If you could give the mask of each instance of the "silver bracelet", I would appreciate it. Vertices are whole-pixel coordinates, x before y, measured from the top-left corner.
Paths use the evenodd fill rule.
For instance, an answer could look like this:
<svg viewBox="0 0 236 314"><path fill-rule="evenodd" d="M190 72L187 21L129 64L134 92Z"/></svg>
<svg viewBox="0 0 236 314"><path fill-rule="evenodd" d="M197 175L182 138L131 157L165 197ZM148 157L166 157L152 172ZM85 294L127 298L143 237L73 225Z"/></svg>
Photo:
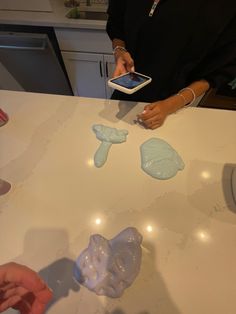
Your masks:
<svg viewBox="0 0 236 314"><path fill-rule="evenodd" d="M186 87L182 89L176 94L183 96L183 99L184 97L186 102L187 102L185 97L181 94L180 93L185 90L189 90L192 94L193 95L193 99L190 103L189 102L187 106L191 106L194 102L196 99L196 95L192 88L188 87Z"/></svg>
<svg viewBox="0 0 236 314"><path fill-rule="evenodd" d="M185 96L179 93L175 94L179 96L180 96L180 98L181 96L184 101L184 107L187 103L187 101L185 97L183 97Z"/></svg>
<svg viewBox="0 0 236 314"><path fill-rule="evenodd" d="M122 52L127 52L126 48L122 46L116 46L113 50L113 54L115 54L117 50L124 51Z"/></svg>

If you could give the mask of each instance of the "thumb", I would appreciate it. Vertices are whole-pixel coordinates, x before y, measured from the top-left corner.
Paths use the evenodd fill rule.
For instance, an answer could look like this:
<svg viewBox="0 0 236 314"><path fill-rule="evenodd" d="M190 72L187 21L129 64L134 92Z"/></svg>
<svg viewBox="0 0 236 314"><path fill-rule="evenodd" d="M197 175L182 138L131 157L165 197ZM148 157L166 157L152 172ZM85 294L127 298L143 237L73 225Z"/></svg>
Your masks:
<svg viewBox="0 0 236 314"><path fill-rule="evenodd" d="M135 72L134 62L133 61L129 63L127 63L127 68L128 72Z"/></svg>
<svg viewBox="0 0 236 314"><path fill-rule="evenodd" d="M151 106L151 104L147 104L149 105L145 105L143 110L141 114L144 115L149 111L152 109Z"/></svg>
<svg viewBox="0 0 236 314"><path fill-rule="evenodd" d="M124 64L121 62L119 62L116 67L113 74L113 77L117 77L118 76L126 73L127 71Z"/></svg>
<svg viewBox="0 0 236 314"><path fill-rule="evenodd" d="M155 106L154 102L153 104L152 102L151 104L145 105L144 110L149 111L147 110L152 110Z"/></svg>
<svg viewBox="0 0 236 314"><path fill-rule="evenodd" d="M130 59L127 63L126 69L127 67L128 72L135 72L134 62L132 58L131 61Z"/></svg>
<svg viewBox="0 0 236 314"><path fill-rule="evenodd" d="M143 110L140 115L137 115L141 118L148 117L150 112L155 106L154 104L147 104L149 105L145 105Z"/></svg>
<svg viewBox="0 0 236 314"><path fill-rule="evenodd" d="M130 53L125 53L123 57L126 67L127 71L130 72L134 72L135 70L134 65L134 61L131 56Z"/></svg>

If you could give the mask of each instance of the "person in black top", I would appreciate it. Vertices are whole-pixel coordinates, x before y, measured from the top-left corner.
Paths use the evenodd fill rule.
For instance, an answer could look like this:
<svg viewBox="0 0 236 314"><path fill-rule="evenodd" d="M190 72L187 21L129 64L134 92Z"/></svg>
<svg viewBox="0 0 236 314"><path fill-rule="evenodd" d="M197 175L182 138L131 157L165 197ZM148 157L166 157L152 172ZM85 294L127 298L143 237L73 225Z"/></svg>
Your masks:
<svg viewBox="0 0 236 314"><path fill-rule="evenodd" d="M113 99L137 101L151 103L144 107L144 111L138 116L148 128L154 129L162 125L167 116L195 100L199 96L203 94L211 87L218 87L232 80L236 75L236 7L235 0L109 0L107 25L106 30L112 42L116 64L114 76L120 75L128 71L134 70L148 76L152 77L152 82L132 95L128 95L116 90L112 95Z"/></svg>

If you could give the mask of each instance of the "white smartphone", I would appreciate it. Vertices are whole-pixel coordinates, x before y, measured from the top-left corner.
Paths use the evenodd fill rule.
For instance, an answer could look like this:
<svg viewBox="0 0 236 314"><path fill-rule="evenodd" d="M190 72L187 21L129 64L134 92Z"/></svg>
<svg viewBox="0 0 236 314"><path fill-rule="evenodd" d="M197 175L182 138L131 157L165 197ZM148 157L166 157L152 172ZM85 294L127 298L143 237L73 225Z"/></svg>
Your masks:
<svg viewBox="0 0 236 314"><path fill-rule="evenodd" d="M113 88L128 94L131 94L135 92L150 83L152 79L149 77L145 75L141 74L137 72L129 72L108 80L108 85Z"/></svg>

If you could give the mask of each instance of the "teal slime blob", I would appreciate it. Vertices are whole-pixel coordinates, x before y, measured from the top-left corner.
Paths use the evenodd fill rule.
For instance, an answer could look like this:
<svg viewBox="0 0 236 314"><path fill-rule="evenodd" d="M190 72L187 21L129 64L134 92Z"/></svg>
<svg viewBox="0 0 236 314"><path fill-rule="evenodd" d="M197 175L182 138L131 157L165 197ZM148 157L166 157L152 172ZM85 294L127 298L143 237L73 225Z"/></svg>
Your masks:
<svg viewBox="0 0 236 314"><path fill-rule="evenodd" d="M177 174L178 170L183 170L185 166L184 162L179 155L168 143L161 139L157 138L151 138L142 144L140 148L141 156L141 166L144 171L149 175L155 178L163 180L173 177Z"/></svg>
<svg viewBox="0 0 236 314"><path fill-rule="evenodd" d="M114 128L109 127L99 124L95 124L92 128L95 133L97 138L101 141L101 144L95 154L94 159L94 163L96 167L100 167L103 166L107 159L108 155L108 153L112 144L121 143L125 141L128 134L128 130L121 130Z"/></svg>

